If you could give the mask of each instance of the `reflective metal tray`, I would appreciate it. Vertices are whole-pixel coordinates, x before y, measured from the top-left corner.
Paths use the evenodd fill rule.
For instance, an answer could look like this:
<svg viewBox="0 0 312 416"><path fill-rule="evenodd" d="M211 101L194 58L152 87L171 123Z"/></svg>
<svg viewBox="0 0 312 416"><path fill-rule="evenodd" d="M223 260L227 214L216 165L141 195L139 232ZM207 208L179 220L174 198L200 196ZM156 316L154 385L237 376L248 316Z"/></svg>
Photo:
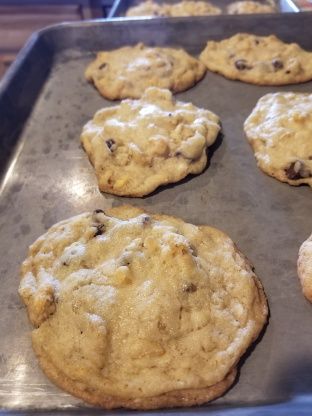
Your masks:
<svg viewBox="0 0 312 416"><path fill-rule="evenodd" d="M312 92L312 82L286 87L261 87L228 80L211 72L192 89L177 95L178 99L215 111L221 118L224 137L215 150L210 165L202 174L163 188L142 199L117 197L99 193L93 170L79 144L79 136L83 125L101 106L110 106L84 78L84 70L96 50L114 48L143 41L148 44L180 46L197 56L208 39L220 39L241 31L253 32L261 35L276 34L286 41L297 41L306 49L312 49L312 16L308 13L263 16L226 16L186 19L123 21L116 20L66 24L45 29L34 36L20 54L0 86L0 173L1 177L0 200L0 278L0 410L30 414L39 412L91 414L96 411L53 385L43 374L32 351L30 336L31 326L17 293L20 264L26 256L28 245L56 222L84 211L126 203L145 207L152 211L174 215L196 224L209 224L227 232L253 263L267 293L271 311L270 321L262 338L243 361L238 381L223 397L208 405L189 409L152 412L157 415L163 414L256 415L312 415L312 306L302 296L296 270L297 253L300 245L312 231L312 196L310 187L292 187L263 174L256 166L253 154L243 133L243 123L260 97L268 92L288 90ZM118 411L105 414L128 413Z"/></svg>
<svg viewBox="0 0 312 416"><path fill-rule="evenodd" d="M294 11L303 12L311 12L312 10L312 4L311 0L287 0L289 3L289 7L291 7Z"/></svg>

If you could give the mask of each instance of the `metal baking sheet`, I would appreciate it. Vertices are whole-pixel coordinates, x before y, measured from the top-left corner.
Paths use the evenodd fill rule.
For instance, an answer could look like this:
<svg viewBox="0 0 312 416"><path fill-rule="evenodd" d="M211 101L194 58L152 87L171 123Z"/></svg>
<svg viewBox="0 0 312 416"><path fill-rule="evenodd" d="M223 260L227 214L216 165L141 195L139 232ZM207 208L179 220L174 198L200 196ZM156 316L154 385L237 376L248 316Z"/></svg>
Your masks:
<svg viewBox="0 0 312 416"><path fill-rule="evenodd" d="M309 186L292 187L267 176L258 169L251 149L243 134L243 123L261 96L272 91L289 91L312 92L312 82L284 87L261 87L228 80L211 72L192 89L177 95L178 100L192 101L195 105L210 109L219 115L222 121L223 138L215 148L210 165L202 174L162 188L142 199L117 197L99 192L93 170L78 142L82 127L98 109L114 104L102 98L84 78L84 69L93 57L96 50L114 48L143 41L149 45L180 46L195 55L199 54L208 39L220 39L242 31L265 35L274 33L287 42L298 42L306 49L312 48L312 15L308 13L262 16L222 16L205 18L140 21L115 20L65 24L49 28L34 36L20 54L0 86L0 155L1 177L0 210L0 280L0 409L31 414L35 411L90 414L94 411L79 400L57 388L42 373L32 350L30 338L31 326L17 293L20 265L26 255L28 246L54 223L85 211L130 203L157 212L177 216L196 224L209 224L227 232L253 263L266 291L271 311L270 321L262 337L244 358L238 381L223 397L205 406L183 410L163 410L152 414L201 414L209 411L210 415L264 415L290 414L287 409L294 409L296 415L312 415L312 306L302 297L296 271L296 263L299 246L312 232L312 195Z"/></svg>
<svg viewBox="0 0 312 416"><path fill-rule="evenodd" d="M312 10L312 2L309 0L288 0L289 2L290 7L300 12L311 12Z"/></svg>
<svg viewBox="0 0 312 416"><path fill-rule="evenodd" d="M145 0L115 0L111 9L108 16L109 18L118 17L125 17L127 10L131 7L141 3L141 2ZM276 0L277 7L279 12L297 12L300 10L295 5L292 0ZM220 7L224 13L228 13L226 11L227 6L236 0L206 0L214 5ZM155 0L158 4L167 3L176 3L182 0ZM264 0L256 0L260 2L265 3L267 2ZM151 18L156 18L154 17L148 17Z"/></svg>

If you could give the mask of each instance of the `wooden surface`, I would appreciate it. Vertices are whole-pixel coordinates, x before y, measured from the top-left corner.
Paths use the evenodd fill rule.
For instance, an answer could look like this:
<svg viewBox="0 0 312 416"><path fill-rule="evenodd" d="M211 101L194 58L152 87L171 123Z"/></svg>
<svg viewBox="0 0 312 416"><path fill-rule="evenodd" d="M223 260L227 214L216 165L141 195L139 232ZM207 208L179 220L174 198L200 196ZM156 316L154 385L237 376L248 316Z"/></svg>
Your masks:
<svg viewBox="0 0 312 416"><path fill-rule="evenodd" d="M18 52L25 43L32 33L45 27L57 23L103 17L109 0L16 0L0 0L0 78L2 77L7 68L14 59Z"/></svg>
<svg viewBox="0 0 312 416"><path fill-rule="evenodd" d="M6 54L8 55L3 54L1 55L0 56L0 80L4 74L9 66L13 61L15 59L15 55L13 54Z"/></svg>
<svg viewBox="0 0 312 416"><path fill-rule="evenodd" d="M0 53L16 52L21 48L32 33L46 26L65 21L82 20L81 8L78 6L47 6L47 10L44 10L44 7L39 7L37 11L35 7L26 7L22 6L12 7L0 6Z"/></svg>

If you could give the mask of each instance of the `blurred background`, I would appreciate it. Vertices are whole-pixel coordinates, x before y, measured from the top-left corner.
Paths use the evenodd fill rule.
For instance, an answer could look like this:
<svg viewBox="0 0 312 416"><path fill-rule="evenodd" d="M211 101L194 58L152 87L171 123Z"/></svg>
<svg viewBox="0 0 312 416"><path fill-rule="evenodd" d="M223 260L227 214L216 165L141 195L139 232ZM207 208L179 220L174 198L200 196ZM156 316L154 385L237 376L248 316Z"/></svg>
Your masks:
<svg viewBox="0 0 312 416"><path fill-rule="evenodd" d="M0 80L7 69L32 32L52 24L60 23L66 21L76 21L94 18L106 17L114 0L0 0Z"/></svg>
<svg viewBox="0 0 312 416"><path fill-rule="evenodd" d="M127 11L130 5L135 6L145 0L0 0L0 81L6 71L15 58L18 52L33 32L50 25L64 22L79 21L88 19L107 18L113 5L112 14L115 17L120 17L127 16ZM272 12L289 12L312 11L312 0L254 0L259 4L266 4L276 9ZM221 1L219 5L219 0L208 0L213 4L221 8L223 13L232 13L226 10L225 6L237 0ZM249 7L233 13L261 13L256 9L247 10ZM176 3L180 0L153 0L157 3ZM159 16L150 10L150 6L144 11L149 15L154 17ZM142 9L139 14L132 14L131 16L143 16ZM213 14L216 12L210 12L206 14ZM249 3L247 0L242 3Z"/></svg>

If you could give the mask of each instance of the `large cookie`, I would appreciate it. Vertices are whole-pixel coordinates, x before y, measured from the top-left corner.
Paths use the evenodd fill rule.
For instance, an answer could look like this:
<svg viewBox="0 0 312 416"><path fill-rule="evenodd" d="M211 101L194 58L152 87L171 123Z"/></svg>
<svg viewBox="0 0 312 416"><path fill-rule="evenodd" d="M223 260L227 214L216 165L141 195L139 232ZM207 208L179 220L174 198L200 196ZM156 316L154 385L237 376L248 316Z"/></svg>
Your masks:
<svg viewBox="0 0 312 416"><path fill-rule="evenodd" d="M303 293L308 300L312 302L312 234L301 246L299 251L298 264L298 274L301 284Z"/></svg>
<svg viewBox="0 0 312 416"><path fill-rule="evenodd" d="M272 5L250 0L245 0L241 1L237 1L230 4L227 8L228 15L229 14L247 14L268 13L273 13L277 11L276 9L277 8Z"/></svg>
<svg viewBox="0 0 312 416"><path fill-rule="evenodd" d="M147 214L137 208L120 207L105 212L99 210L74 217L56 224L32 245L22 267L22 278L19 291L26 305L31 321L36 328L32 332L33 347L46 374L59 386L90 403L107 408L124 407L143 409L200 404L221 395L234 381L237 363L250 344L256 339L267 319L267 304L262 287L246 258L240 253L230 238L219 230L206 226L194 226L174 217Z"/></svg>
<svg viewBox="0 0 312 416"><path fill-rule="evenodd" d="M99 52L95 60L89 64L86 70L85 75L88 81L93 82L95 86L104 97L112 100L128 98L139 98L149 86L153 86L170 89L173 93L183 91L193 86L205 76L206 68L202 63L181 49L150 47L144 46L141 42L135 46L129 46L110 51Z"/></svg>
<svg viewBox="0 0 312 416"><path fill-rule="evenodd" d="M244 129L248 139L254 151L258 166L266 173L274 177L283 182L287 182L292 185L308 184L312 187L312 94L297 93L289 92L279 92L281 93L267 94L261 98L244 124Z"/></svg>
<svg viewBox="0 0 312 416"><path fill-rule="evenodd" d="M208 41L206 48L202 51L200 58L210 71L217 72L228 78L254 84L263 85L281 85L305 82L312 79L312 53L304 50L296 43L287 44L280 40L275 35L265 36L257 36L252 34L240 33L221 41Z"/></svg>
<svg viewBox="0 0 312 416"><path fill-rule="evenodd" d="M145 196L161 185L176 182L191 173L196 174L202 172L207 163L207 148L214 143L220 129L218 116L207 110L198 108L191 104L174 100L170 91L162 89L151 87L145 93L140 100L123 100L120 105L100 110L95 114L94 118L85 125L81 137L82 143L95 169L100 190L110 193L123 196Z"/></svg>
<svg viewBox="0 0 312 416"><path fill-rule="evenodd" d="M139 4L128 9L126 16L130 17L137 16L163 16L170 17L189 16L212 15L221 14L223 10L206 1L195 1L189 0L176 3L164 3L158 4L152 0L148 0Z"/></svg>

